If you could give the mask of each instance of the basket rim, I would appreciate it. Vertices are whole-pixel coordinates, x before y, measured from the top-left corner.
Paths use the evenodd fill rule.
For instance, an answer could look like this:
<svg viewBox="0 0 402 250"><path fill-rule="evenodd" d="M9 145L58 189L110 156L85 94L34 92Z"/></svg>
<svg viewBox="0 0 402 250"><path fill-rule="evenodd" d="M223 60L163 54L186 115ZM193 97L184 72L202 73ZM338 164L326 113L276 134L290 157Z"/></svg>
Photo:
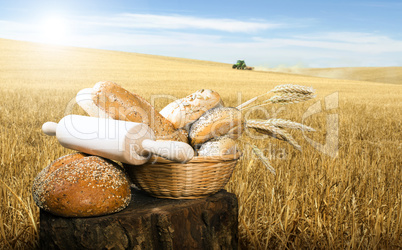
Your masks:
<svg viewBox="0 0 402 250"><path fill-rule="evenodd" d="M204 163L215 163L229 161L233 161L238 160L242 155L242 151L238 151L234 154L218 156L197 156L193 157L189 162L183 163L172 161L159 156L153 155L146 164L154 164L158 163L169 164L173 164Z"/></svg>

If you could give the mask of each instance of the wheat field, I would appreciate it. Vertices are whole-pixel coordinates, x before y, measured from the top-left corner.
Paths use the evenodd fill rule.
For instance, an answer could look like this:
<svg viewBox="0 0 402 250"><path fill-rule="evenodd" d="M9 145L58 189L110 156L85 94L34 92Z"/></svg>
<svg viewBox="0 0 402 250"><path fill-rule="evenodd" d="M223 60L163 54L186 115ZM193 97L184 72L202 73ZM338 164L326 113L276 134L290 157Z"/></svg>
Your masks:
<svg viewBox="0 0 402 250"><path fill-rule="evenodd" d="M181 98L200 89L212 89L219 92L226 106L236 106L252 97L267 92L277 85L290 83L314 87L318 96L314 99L303 103L284 105L274 104L247 114L249 118L277 117L303 123L316 129L316 132L303 133L296 131L290 132L303 148L302 152L296 150L286 143L272 138L257 138L251 133L246 133L240 142L243 154L226 188L237 195L239 203L239 231L240 245L245 249L313 249L402 249L402 123L402 85L364 81L332 79L275 72L243 71L231 69L231 65L221 63L112 51L44 45L31 43L0 39L0 233L0 249L29 249L37 247L39 227L39 211L32 198L31 191L32 181L40 170L59 157L72 152L60 146L55 138L46 137L41 131L41 125L47 121L58 121L66 114L83 112L72 102L79 89L91 87L98 81L108 80L113 81L151 101L159 111L174 98ZM332 157L318 150L310 144L306 137L324 145L327 134L327 118L332 115L337 117L338 135L338 152L336 157ZM258 146L269 160L276 171L276 176L268 171L251 151L250 144ZM338 105L332 109L326 109L325 97L335 93L339 97ZM302 120L303 114L314 104L323 110ZM399 74L402 68L394 68ZM380 67L374 72L382 72Z"/></svg>
<svg viewBox="0 0 402 250"><path fill-rule="evenodd" d="M263 71L280 72L296 74L328 78L339 79L343 79L376 82L385 83L402 84L402 72L400 67L363 67L341 68L303 68L295 66L293 67L285 67L271 68L257 67L258 70Z"/></svg>

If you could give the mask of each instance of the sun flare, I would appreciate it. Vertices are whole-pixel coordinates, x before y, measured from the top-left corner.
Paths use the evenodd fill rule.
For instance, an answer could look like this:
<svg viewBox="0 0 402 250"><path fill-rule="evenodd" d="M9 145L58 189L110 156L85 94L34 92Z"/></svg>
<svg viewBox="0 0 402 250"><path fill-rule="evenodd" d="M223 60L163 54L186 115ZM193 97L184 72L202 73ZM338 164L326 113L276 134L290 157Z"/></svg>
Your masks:
<svg viewBox="0 0 402 250"><path fill-rule="evenodd" d="M63 44L68 35L68 21L65 19L61 17L56 16L52 16L45 19L40 23L40 34L42 42L54 44Z"/></svg>

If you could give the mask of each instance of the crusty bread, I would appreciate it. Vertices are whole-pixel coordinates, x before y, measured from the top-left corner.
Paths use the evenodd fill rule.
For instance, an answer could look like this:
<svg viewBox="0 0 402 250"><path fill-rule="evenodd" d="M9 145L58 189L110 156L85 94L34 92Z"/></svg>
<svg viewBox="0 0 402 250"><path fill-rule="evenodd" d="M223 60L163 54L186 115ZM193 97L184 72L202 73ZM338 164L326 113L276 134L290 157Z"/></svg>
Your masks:
<svg viewBox="0 0 402 250"><path fill-rule="evenodd" d="M187 132L183 130L176 130L171 122L166 119L156 111L152 105L140 96L130 92L113 82L105 81L107 82L98 82L92 89L92 102L98 107L109 117L113 119L144 123L151 127L155 134L157 140L174 140L188 143Z"/></svg>
<svg viewBox="0 0 402 250"><path fill-rule="evenodd" d="M121 167L112 161L99 157L86 155L82 153L75 153L57 159L39 173L34 180L32 191L34 200L40 208L56 215L67 217L86 217L104 215L120 211L127 207L131 200L130 181Z"/></svg>
<svg viewBox="0 0 402 250"><path fill-rule="evenodd" d="M189 128L190 124L196 120L209 109L219 107L224 107L223 102L220 97L218 93L212 90L206 89L201 89L190 95L181 99L175 101L169 104L164 108L160 112L160 114L172 123L175 128Z"/></svg>
<svg viewBox="0 0 402 250"><path fill-rule="evenodd" d="M236 139L240 136L242 131L244 127L241 113L238 109L231 107L223 107L219 108L215 108L209 110L205 113L196 121L192 125L190 129L189 136L191 145L196 146L205 142L209 140L220 136L227 135L232 139Z"/></svg>
<svg viewBox="0 0 402 250"><path fill-rule="evenodd" d="M237 150L236 141L228 136L226 135L227 136L223 136L216 138L212 139L202 144L200 148L197 150L198 156L219 156L235 154Z"/></svg>
<svg viewBox="0 0 402 250"><path fill-rule="evenodd" d="M83 89L77 93L76 97L76 101L79 106L90 116L93 117L106 118L110 118L106 112L95 104L92 99L92 88L85 88L87 89Z"/></svg>

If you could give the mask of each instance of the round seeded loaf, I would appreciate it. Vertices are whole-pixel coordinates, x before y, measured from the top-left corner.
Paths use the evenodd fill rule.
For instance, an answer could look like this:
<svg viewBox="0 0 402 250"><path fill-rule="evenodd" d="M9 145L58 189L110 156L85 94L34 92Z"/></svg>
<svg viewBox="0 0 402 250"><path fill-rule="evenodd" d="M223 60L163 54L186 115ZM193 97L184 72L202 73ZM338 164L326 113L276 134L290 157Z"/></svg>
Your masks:
<svg viewBox="0 0 402 250"><path fill-rule="evenodd" d="M58 216L71 217L87 217L104 215L120 211L127 207L131 200L130 181L121 167L117 164L109 160L95 156L91 156L81 153L75 153L57 159L39 173L34 180L32 191L35 203L42 209Z"/></svg>

